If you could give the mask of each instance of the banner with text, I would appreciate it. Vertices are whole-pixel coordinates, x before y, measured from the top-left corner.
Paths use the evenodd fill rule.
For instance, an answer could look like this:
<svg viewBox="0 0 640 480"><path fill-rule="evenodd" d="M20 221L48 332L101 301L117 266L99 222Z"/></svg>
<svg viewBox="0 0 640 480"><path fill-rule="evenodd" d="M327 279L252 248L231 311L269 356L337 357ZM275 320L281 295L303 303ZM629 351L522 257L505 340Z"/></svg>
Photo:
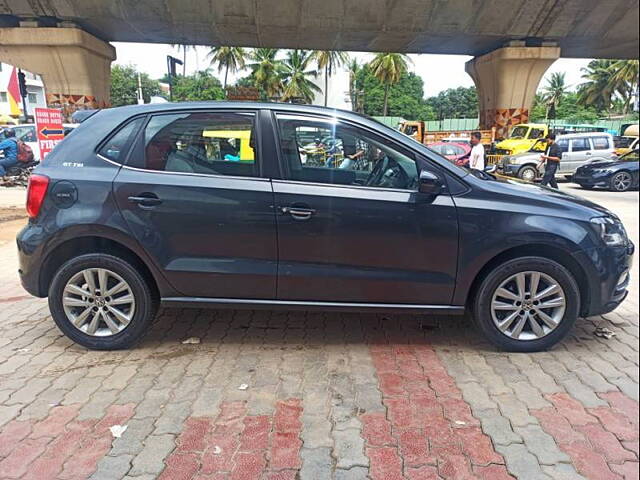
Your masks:
<svg viewBox="0 0 640 480"><path fill-rule="evenodd" d="M35 108L35 117L38 141L40 152L40 160L42 161L46 156L64 137L64 129L62 123L63 119L61 110L48 108Z"/></svg>

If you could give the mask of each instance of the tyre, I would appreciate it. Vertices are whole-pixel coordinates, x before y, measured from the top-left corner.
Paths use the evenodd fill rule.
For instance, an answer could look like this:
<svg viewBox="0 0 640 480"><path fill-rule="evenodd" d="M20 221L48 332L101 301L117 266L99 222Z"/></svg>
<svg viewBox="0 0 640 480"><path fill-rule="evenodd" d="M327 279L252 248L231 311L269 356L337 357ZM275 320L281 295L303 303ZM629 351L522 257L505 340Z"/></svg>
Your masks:
<svg viewBox="0 0 640 480"><path fill-rule="evenodd" d="M156 312L158 303L154 293L145 279L133 266L123 259L107 254L97 253L81 255L64 263L55 274L48 293L49 306L53 319L62 332L75 342L89 349L102 350L113 350L127 348L139 341L147 331Z"/></svg>
<svg viewBox="0 0 640 480"><path fill-rule="evenodd" d="M538 172L536 168L532 166L526 166L521 168L518 172L518 177L523 180L527 181L532 182L538 177Z"/></svg>
<svg viewBox="0 0 640 480"><path fill-rule="evenodd" d="M629 190L633 184L633 180L632 175L626 171L622 171L617 173L611 178L610 182L610 186L611 190L620 192L624 192Z"/></svg>
<svg viewBox="0 0 640 480"><path fill-rule="evenodd" d="M539 257L524 257L508 261L491 271L483 280L475 296L473 303L473 318L478 327L492 343L504 350L518 352L534 352L548 349L564 338L573 326L579 314L580 295L577 283L569 271L559 264L551 260Z"/></svg>

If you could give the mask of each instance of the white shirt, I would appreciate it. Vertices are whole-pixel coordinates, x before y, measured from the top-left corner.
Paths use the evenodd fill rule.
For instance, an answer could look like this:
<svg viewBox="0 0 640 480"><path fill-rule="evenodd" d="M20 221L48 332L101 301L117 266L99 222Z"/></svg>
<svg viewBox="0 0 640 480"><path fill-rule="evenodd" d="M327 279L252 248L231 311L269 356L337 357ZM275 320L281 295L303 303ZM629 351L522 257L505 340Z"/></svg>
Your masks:
<svg viewBox="0 0 640 480"><path fill-rule="evenodd" d="M472 148L470 155L470 161L469 165L471 169L472 168L480 170L484 170L485 166L485 160L484 156L485 156L484 146L480 143Z"/></svg>

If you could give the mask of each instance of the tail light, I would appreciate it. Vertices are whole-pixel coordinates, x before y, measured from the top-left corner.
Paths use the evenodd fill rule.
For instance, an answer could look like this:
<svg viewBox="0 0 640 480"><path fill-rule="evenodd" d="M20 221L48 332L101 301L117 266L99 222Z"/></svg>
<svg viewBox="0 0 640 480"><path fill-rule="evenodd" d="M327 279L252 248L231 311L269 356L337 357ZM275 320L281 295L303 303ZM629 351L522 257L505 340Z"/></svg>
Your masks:
<svg viewBox="0 0 640 480"><path fill-rule="evenodd" d="M30 176L27 193L27 202L26 207L27 213L30 218L34 218L38 216L48 188L49 182L49 178L43 175L33 174Z"/></svg>

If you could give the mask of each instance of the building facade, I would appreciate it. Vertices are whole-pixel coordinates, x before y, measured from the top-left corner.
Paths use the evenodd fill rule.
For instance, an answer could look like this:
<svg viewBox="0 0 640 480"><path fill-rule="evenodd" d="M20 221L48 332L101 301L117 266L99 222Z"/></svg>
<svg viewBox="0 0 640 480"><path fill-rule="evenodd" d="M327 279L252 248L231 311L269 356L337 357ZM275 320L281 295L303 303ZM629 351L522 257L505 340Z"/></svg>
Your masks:
<svg viewBox="0 0 640 480"><path fill-rule="evenodd" d="M35 108L47 106L44 85L39 75L24 71L28 94L25 100L27 111L27 117L33 120ZM12 110L10 102L9 84L14 74L14 66L4 63L0 63L0 116L8 115L14 117L22 117L22 110L23 106L21 97L18 100L18 107L20 110L20 114L16 116L16 112Z"/></svg>

